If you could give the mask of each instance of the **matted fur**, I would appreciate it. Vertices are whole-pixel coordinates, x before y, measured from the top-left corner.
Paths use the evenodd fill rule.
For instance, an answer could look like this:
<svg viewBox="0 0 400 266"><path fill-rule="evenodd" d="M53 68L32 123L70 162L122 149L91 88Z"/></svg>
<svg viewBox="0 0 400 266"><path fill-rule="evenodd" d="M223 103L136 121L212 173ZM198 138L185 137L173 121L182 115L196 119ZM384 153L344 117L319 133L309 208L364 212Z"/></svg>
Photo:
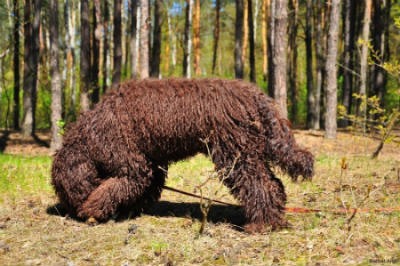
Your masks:
<svg viewBox="0 0 400 266"><path fill-rule="evenodd" d="M65 206L70 214L85 219L92 217L99 221L106 221L122 210L133 209L140 211L149 204L158 200L167 175L160 168L167 169L169 163L180 160L200 152L206 152L206 142L211 152L211 156L217 170L229 170L230 175L222 180L244 207L248 231L261 231L266 223L275 228L287 225L284 216L286 197L283 185L270 169L270 165L277 165L294 179L301 175L305 178L312 178L314 158L311 153L297 146L287 120L282 118L274 101L265 95L253 84L238 80L204 79L193 80L179 79L149 80L131 81L120 84L117 89L107 94L94 109L85 113L66 131L62 148L55 155L52 170L52 183L61 203Z"/></svg>

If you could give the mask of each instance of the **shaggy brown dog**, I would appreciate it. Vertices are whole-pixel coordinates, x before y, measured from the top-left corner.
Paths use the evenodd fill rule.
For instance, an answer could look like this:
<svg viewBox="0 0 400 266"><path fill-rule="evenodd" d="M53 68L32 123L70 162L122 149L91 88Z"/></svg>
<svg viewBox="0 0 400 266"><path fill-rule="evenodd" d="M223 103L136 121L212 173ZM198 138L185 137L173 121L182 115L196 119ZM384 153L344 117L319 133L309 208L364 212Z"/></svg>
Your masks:
<svg viewBox="0 0 400 266"><path fill-rule="evenodd" d="M63 146L55 155L52 170L52 183L61 202L67 209L69 213L83 219L94 218L99 221L106 221L122 210L133 209L141 211L143 207L159 199L167 175L160 168L167 169L169 163L180 160L200 152L206 152L206 145L210 150L212 159L218 171L227 170L230 174L222 180L244 207L247 223L246 230L251 232L262 231L266 223L275 228L285 226L284 211L286 196L283 185L270 169L270 165L277 165L295 179L299 176L311 178L313 171L313 155L297 146L287 120L282 118L274 101L261 92L255 85L237 80L204 79L198 80L169 79L157 80L130 81L122 84L115 90L110 93L92 110L82 114L78 121L69 128L65 134Z"/></svg>

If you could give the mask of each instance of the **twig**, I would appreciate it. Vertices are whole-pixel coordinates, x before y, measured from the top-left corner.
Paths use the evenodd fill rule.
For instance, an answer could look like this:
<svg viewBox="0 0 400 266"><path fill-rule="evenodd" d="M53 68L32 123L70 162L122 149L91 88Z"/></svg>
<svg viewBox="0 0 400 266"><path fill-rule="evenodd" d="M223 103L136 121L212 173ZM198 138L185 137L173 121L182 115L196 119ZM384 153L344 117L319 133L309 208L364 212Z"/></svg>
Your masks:
<svg viewBox="0 0 400 266"><path fill-rule="evenodd" d="M385 142L389 137L392 130L393 129L396 122L400 115L400 111L396 109L389 120L389 122L384 134L379 144L373 153L372 156L373 159L377 158L377 157L382 149Z"/></svg>

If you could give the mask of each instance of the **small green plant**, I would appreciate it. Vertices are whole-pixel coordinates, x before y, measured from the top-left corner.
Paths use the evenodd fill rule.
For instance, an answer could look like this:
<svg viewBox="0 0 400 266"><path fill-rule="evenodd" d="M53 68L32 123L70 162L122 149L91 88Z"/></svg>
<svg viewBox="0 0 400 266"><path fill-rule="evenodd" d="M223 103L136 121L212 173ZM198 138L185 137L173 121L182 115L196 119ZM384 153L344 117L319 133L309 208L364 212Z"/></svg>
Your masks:
<svg viewBox="0 0 400 266"><path fill-rule="evenodd" d="M58 120L56 123L56 124L59 129L59 133L62 137L65 133L65 126L66 124L64 120Z"/></svg>

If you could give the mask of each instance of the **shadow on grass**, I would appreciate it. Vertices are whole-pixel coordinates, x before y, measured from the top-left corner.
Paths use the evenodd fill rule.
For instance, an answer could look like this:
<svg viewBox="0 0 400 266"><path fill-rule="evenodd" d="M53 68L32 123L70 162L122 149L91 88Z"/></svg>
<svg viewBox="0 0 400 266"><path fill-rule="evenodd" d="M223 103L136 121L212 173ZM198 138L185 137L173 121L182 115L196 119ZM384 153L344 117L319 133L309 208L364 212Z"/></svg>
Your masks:
<svg viewBox="0 0 400 266"><path fill-rule="evenodd" d="M48 142L41 139L35 134L33 134L32 137L36 144L40 145L38 146L49 148L50 146L50 144Z"/></svg>
<svg viewBox="0 0 400 266"><path fill-rule="evenodd" d="M9 138L10 132L8 131L4 131L0 132L0 153L3 153L5 149L7 146L7 142Z"/></svg>
<svg viewBox="0 0 400 266"><path fill-rule="evenodd" d="M142 214L158 217L183 217L195 219L201 221L202 219L202 215L199 203L181 203L165 201L159 201L142 213ZM228 206L217 204L213 204L210 208L208 215L208 221L214 223L229 223L237 227L241 227L245 223L245 219L243 209L237 206ZM47 208L47 213L51 215L66 217L67 213L64 207L60 204L56 204ZM121 222L138 217L128 212L122 212L115 220ZM69 217L77 221L82 222L82 220L76 217Z"/></svg>

